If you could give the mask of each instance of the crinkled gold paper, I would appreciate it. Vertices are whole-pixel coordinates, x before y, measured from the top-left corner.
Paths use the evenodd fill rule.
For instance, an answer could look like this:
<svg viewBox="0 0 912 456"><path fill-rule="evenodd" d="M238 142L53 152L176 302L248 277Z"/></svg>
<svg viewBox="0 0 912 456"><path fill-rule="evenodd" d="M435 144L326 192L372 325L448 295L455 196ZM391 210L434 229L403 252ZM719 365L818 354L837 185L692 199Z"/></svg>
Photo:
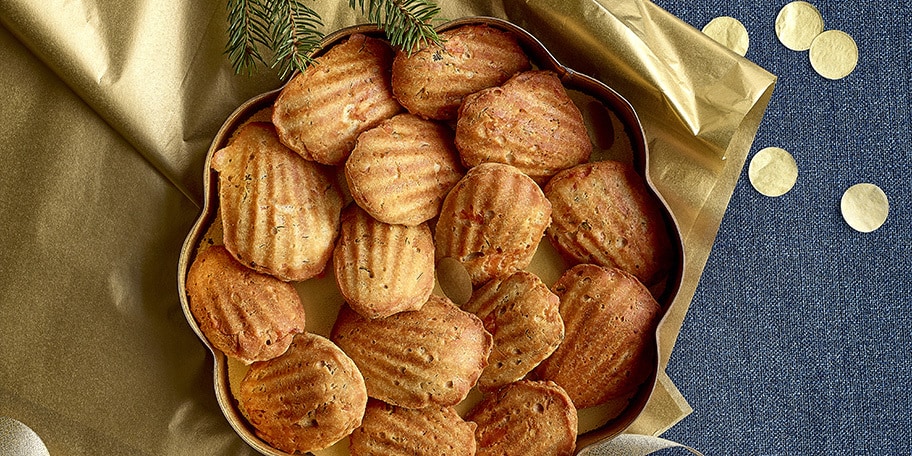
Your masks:
<svg viewBox="0 0 912 456"><path fill-rule="evenodd" d="M55 1L7 0L0 3L0 101L0 150L4 159L0 172L0 312L0 416L10 416L35 430L53 455L140 454L159 455L254 454L229 427L214 399L210 356L185 322L177 296L176 266L181 244L200 209L203 158L210 141L225 118L247 98L280 85L274 74L264 70L253 77L235 76L223 52L227 27L224 1ZM537 35L566 65L606 81L632 102L642 119L651 150L651 179L667 200L681 226L687 260L681 293L660 329L662 366L667 362L776 78L645 0L570 0L486 1L441 1L444 19L480 14L507 18ZM657 435L682 418L690 409L670 379L661 374L652 401L630 431ZM328 31L363 21L348 9L348 1L315 1Z"/></svg>

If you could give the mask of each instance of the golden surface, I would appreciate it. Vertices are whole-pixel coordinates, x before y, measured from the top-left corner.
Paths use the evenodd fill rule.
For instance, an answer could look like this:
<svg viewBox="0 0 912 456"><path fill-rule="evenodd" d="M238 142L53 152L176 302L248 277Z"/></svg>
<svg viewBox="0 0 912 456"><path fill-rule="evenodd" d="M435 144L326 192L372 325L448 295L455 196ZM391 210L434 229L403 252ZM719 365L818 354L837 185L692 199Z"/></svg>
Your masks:
<svg viewBox="0 0 912 456"><path fill-rule="evenodd" d="M6 0L0 3L0 95L5 103L0 113L0 186L0 230L5 246L0 252L0 379L0 414L24 421L42 438L51 454L78 455L113 454L255 454L228 425L214 398L211 357L183 318L177 292L176 267L182 242L201 209L203 157L221 122L244 100L281 84L272 72L262 71L253 77L235 76L223 52L226 39L226 12L223 0L176 1L134 0L113 5L95 0L60 2ZM661 366L665 366L775 82L774 76L724 48L646 0L441 0L443 19L479 14L507 18L537 35L564 64L607 82L633 103L642 120L651 152L650 177L679 220L687 263L678 301L660 327ZM653 399L630 431L659 434L689 413L689 406L662 372ZM346 1L314 1L328 31L365 21L351 12Z"/></svg>
<svg viewBox="0 0 912 456"><path fill-rule="evenodd" d="M857 64L859 56L857 45L852 37L844 32L837 30L828 30L817 36L813 41L809 50L809 57L812 66L817 73L826 78L834 80L846 77L853 71Z"/></svg>
<svg viewBox="0 0 912 456"><path fill-rule="evenodd" d="M748 169L749 180L754 188L763 195L773 197L780 196L788 192L797 181L798 173L797 165L792 155L786 150L775 147L768 147L757 152L751 160Z"/></svg>
<svg viewBox="0 0 912 456"><path fill-rule="evenodd" d="M739 55L745 56L749 47L749 35L744 25L738 20L732 17L726 16L722 16L713 19L703 27L702 31L708 36Z"/></svg>
<svg viewBox="0 0 912 456"><path fill-rule="evenodd" d="M842 215L847 223L855 230L866 233L871 232L881 227L887 219L889 211L889 201L883 190L874 184L866 183L859 183L848 188L842 196L840 206Z"/></svg>
<svg viewBox="0 0 912 456"><path fill-rule="evenodd" d="M812 4L802 1L794 1L785 5L778 14L775 23L775 31L781 43L791 50L800 51L808 50L814 38L824 30L824 23L820 13Z"/></svg>

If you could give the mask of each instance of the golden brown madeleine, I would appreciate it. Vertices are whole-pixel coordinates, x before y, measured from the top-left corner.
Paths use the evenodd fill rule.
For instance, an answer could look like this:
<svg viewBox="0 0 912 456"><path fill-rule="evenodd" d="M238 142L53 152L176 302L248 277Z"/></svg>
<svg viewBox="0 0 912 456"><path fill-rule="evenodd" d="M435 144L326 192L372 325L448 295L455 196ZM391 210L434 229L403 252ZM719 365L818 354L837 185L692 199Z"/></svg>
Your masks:
<svg viewBox="0 0 912 456"><path fill-rule="evenodd" d="M353 199L377 220L393 224L417 225L438 215L442 200L464 173L454 145L452 131L446 126L408 114L400 114L361 134L345 166L345 173Z"/></svg>
<svg viewBox="0 0 912 456"><path fill-rule="evenodd" d="M492 338L475 315L461 310L445 298L433 294L420 310L403 312L381 319L368 320L347 306L342 306L330 338L341 347L356 363L364 376L369 396L394 405L409 408L421 408L433 405L452 406L463 400L474 385L485 366L492 346Z"/></svg>
<svg viewBox="0 0 912 456"><path fill-rule="evenodd" d="M648 290L634 276L618 269L582 263L570 269L553 285L553 290L560 298L560 308L566 331L565 339L552 356L543 362L536 371L539 378L556 382L567 391L577 408L587 408L633 393L648 376L653 365L654 353L650 348L655 339L655 330L661 309Z"/></svg>
<svg viewBox="0 0 912 456"><path fill-rule="evenodd" d="M216 152L212 159L212 166L219 174L219 201L226 248L244 265L287 281L302 281L321 273L330 258L338 230L342 203L342 195L330 171L319 164L305 160L280 143L271 125L263 123L251 123L243 127L232 144Z"/></svg>
<svg viewBox="0 0 912 456"><path fill-rule="evenodd" d="M480 286L494 277L508 275L527 266L531 261L546 228L551 223L551 205L537 184L530 178L512 166L493 163L487 163L472 168L457 184L445 198L436 227L435 239L437 247L437 259L451 257L462 263L466 268L475 287Z"/></svg>
<svg viewBox="0 0 912 456"><path fill-rule="evenodd" d="M359 134L401 111L401 107L393 97L390 79L393 51L385 41L358 34L354 34L345 41L334 46L321 56L303 72L296 75L282 90L275 102L273 120L282 142L306 158L324 164L339 165L343 163L351 151Z"/></svg>
<svg viewBox="0 0 912 456"><path fill-rule="evenodd" d="M335 277L341 293L351 307L365 317L371 319L384 317L403 311L420 309L428 299L434 287L434 247L432 233L425 223L417 226L393 225L377 221L353 203L342 213L341 232L334 254Z"/></svg>
<svg viewBox="0 0 912 456"><path fill-rule="evenodd" d="M421 409L410 409L394 406L375 399L369 399L362 425L351 434L349 453L353 456L408 456L419 455L452 456L474 456L476 451L475 436L475 424L463 420L452 407L431 406Z"/></svg>
<svg viewBox="0 0 912 456"><path fill-rule="evenodd" d="M466 419L477 423L476 435L477 449L476 454L480 456L495 455L548 455L559 456L572 455L575 449L578 424L577 410L565 391L553 382L524 380L506 385L477 404L469 413Z"/></svg>
<svg viewBox="0 0 912 456"><path fill-rule="evenodd" d="M539 182L544 182L559 171L590 160L592 147L581 112L569 97L557 75L549 71L528 71L516 75L501 86L483 90L466 97L460 109L456 128L455 141L464 165L471 167L488 161L512 165Z"/></svg>
<svg viewBox="0 0 912 456"><path fill-rule="evenodd" d="M451 120L456 118L458 108L465 96L486 88L500 85L517 72L528 70L531 66L529 59L511 33L483 25L466 25L439 33L444 48L434 45L428 45L409 53L401 50L397 52L392 71L392 85L395 96L411 113L430 119Z"/></svg>
<svg viewBox="0 0 912 456"><path fill-rule="evenodd" d="M553 222L546 232L549 238L558 250L572 263L590 263L620 268L634 275L647 286L652 286L664 278L670 270L673 262L673 252L667 226L660 210L659 203L647 190L643 179L630 165L614 161L604 161L581 165L562 172L549 181L543 190L553 206Z"/></svg>
<svg viewBox="0 0 912 456"><path fill-rule="evenodd" d="M488 364L478 381L479 388L485 392L494 390L509 383L522 379L557 348L564 336L564 327L559 311L559 300L536 275L525 271L519 271L507 277L493 279L475 292L462 309L476 314L493 337L494 343Z"/></svg>
<svg viewBox="0 0 912 456"><path fill-rule="evenodd" d="M298 295L293 286L274 277L256 272L237 262L223 246L215 245L201 251L194 260L188 272L186 287L190 310L207 340L226 355L248 364L255 361L264 361L283 354L291 343L294 335L305 331L305 312Z"/></svg>
<svg viewBox="0 0 912 456"><path fill-rule="evenodd" d="M304 453L325 448L347 436L361 424L367 401L367 395L363 378L352 360L341 350L326 338L311 333L298 334L285 354L271 360L252 364L242 381L235 396L242 413L254 428L258 436L274 447L283 451Z"/></svg>

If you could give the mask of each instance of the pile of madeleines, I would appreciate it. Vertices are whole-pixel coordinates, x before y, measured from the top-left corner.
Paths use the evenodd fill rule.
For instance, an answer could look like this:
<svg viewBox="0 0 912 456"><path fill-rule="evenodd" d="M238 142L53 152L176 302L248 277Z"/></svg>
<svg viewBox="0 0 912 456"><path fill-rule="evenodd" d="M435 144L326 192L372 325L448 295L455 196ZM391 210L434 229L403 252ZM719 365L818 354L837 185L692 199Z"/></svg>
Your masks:
<svg viewBox="0 0 912 456"><path fill-rule="evenodd" d="M351 455L573 454L575 448L579 410L632 394L650 374L654 355L647 349L662 309L648 289L666 278L674 260L666 221L641 177L625 162L591 161L592 145L581 113L554 72L535 69L512 33L485 25L464 25L441 33L442 45L428 44L407 53L378 38L354 34L332 46L282 89L267 115L243 123L210 161L218 176L219 209L224 244L199 248L185 281L189 307L202 333L215 348L250 367L234 393L238 408L260 438L275 448L289 453L321 450L348 436ZM330 263L344 303L328 338L306 331L304 307L293 284L322 275ZM458 304L434 293L436 264L444 259L459 262L472 282L472 298ZM571 265L551 288L526 269L545 236ZM484 396L464 417L453 408L475 388Z"/></svg>

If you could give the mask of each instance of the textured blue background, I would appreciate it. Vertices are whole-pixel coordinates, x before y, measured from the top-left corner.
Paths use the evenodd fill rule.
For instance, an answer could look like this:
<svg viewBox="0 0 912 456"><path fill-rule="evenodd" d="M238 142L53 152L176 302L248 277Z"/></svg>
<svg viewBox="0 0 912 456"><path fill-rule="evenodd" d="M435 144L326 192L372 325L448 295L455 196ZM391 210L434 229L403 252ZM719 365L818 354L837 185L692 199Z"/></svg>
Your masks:
<svg viewBox="0 0 912 456"><path fill-rule="evenodd" d="M912 75L912 4L908 1L812 1L824 18L825 28L842 30L855 38L860 54L858 66L848 77L833 82L814 73L807 52L790 51L776 39L774 20L787 1L754 1L660 0L656 3L698 29L717 16L733 16L747 27L751 43L746 57L780 77L748 159L763 147L774 146L789 150L798 162L799 178L791 192L774 199L755 192L743 170L667 371L696 411L664 435L710 455L912 454L912 298L912 256L909 201L912 166L912 130L910 126ZM853 183L872 182L884 190L890 201L890 215L881 229L867 234L854 231L843 220L838 206L843 192Z"/></svg>

